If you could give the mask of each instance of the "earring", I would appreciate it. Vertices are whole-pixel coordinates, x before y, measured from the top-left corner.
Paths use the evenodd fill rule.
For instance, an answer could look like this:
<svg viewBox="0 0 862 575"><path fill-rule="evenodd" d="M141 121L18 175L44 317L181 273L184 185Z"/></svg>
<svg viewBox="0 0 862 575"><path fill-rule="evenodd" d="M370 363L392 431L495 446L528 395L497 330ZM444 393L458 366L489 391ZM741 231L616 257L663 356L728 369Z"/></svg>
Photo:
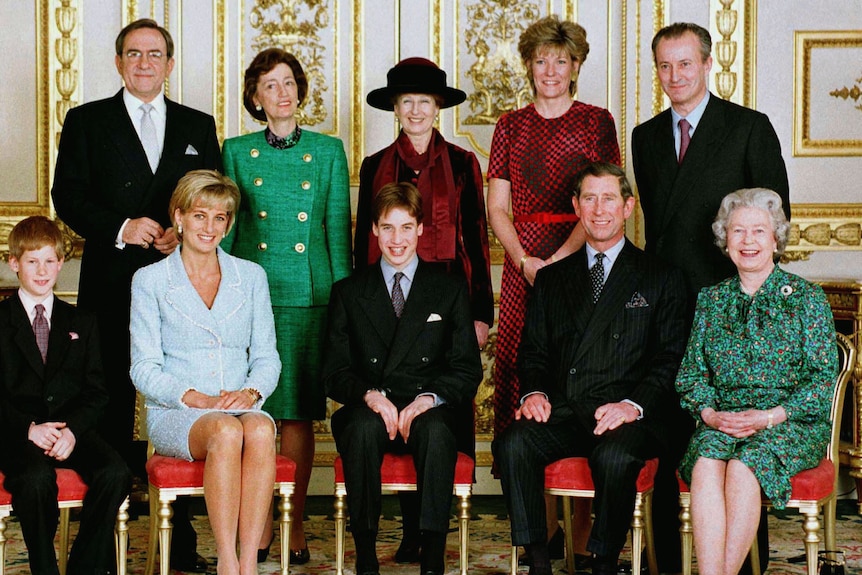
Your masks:
<svg viewBox="0 0 862 575"><path fill-rule="evenodd" d="M181 235L183 232L183 228L181 223L178 223L177 225L176 232Z"/></svg>
<svg viewBox="0 0 862 575"><path fill-rule="evenodd" d="M259 104L255 106L255 110L257 111L261 111L263 109L261 105Z"/></svg>

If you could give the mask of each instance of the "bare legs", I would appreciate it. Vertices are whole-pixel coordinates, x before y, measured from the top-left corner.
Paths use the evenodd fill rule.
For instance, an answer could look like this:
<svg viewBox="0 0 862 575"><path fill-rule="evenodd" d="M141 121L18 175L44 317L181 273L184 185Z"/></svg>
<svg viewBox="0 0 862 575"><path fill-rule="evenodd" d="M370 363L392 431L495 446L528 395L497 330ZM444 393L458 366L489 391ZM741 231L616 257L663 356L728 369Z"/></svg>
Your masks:
<svg viewBox="0 0 862 575"><path fill-rule="evenodd" d="M215 540L218 559L217 573L228 575L257 575L257 549L272 496L275 473L275 451L274 428L269 418L262 414L248 413L237 417L221 413L211 413L202 417L193 425L189 435L189 443L192 456L196 459L205 459L204 488L208 514ZM237 538L239 542L239 557L236 552Z"/></svg>
<svg viewBox="0 0 862 575"><path fill-rule="evenodd" d="M698 561L698 570L701 575L736 575L744 562L756 534L760 518L761 498L760 486L754 475L746 465L737 460L724 461L702 458L697 461L693 470L691 488L691 509L696 552Z"/></svg>

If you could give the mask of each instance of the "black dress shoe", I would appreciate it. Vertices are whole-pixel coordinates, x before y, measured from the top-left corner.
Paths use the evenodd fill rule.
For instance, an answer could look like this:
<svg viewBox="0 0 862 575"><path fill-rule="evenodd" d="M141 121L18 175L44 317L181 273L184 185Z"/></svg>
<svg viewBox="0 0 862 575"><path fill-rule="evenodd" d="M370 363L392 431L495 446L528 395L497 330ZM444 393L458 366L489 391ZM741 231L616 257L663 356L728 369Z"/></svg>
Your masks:
<svg viewBox="0 0 862 575"><path fill-rule="evenodd" d="M422 571L421 575L443 575L443 572L439 572L432 570L424 570L426 571Z"/></svg>
<svg viewBox="0 0 862 575"><path fill-rule="evenodd" d="M310 554L308 548L306 547L299 550L295 550L291 549L289 552L291 565L303 565L309 562L310 558Z"/></svg>
<svg viewBox="0 0 862 575"><path fill-rule="evenodd" d="M208 568L208 562L205 558L195 552L193 555L188 555L179 557L171 556L170 565L173 570L195 573L205 573Z"/></svg>
<svg viewBox="0 0 862 575"><path fill-rule="evenodd" d="M268 544L265 548L259 548L257 551L257 563L263 563L267 561L268 555L270 551L275 538L275 533L273 532L272 536Z"/></svg>
<svg viewBox="0 0 862 575"><path fill-rule="evenodd" d="M420 545L419 541L411 538L403 538L395 554L394 559L396 563L401 564L418 563L420 560Z"/></svg>
<svg viewBox="0 0 862 575"><path fill-rule="evenodd" d="M565 559L565 533L562 527L559 527L548 542L549 559L553 560ZM530 566L531 564L529 553L525 551L519 558L518 562L519 566ZM581 555L581 557L590 557ZM578 556L576 554L576 562Z"/></svg>

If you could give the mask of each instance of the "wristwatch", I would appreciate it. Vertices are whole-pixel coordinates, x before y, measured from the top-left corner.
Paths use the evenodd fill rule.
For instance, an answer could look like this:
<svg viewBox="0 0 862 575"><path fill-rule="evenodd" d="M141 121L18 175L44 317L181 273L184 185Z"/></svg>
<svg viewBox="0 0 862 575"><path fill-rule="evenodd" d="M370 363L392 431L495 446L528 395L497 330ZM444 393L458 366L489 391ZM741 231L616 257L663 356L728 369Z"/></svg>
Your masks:
<svg viewBox="0 0 862 575"><path fill-rule="evenodd" d="M387 393L385 389L381 388L371 388L367 390L366 391L364 395L366 395L372 391L376 391L378 392L385 398L387 397Z"/></svg>

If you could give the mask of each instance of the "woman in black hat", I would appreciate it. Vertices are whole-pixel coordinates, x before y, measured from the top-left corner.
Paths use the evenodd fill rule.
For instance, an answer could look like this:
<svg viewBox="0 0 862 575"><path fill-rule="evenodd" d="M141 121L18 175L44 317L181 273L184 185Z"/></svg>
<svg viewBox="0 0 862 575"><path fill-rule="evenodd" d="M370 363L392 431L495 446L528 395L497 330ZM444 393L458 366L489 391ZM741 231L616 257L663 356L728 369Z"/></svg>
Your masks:
<svg viewBox="0 0 862 575"><path fill-rule="evenodd" d="M364 159L361 167L354 247L354 265L357 270L376 263L381 255L372 232L371 210L373 198L382 186L393 181L405 181L415 184L422 195L424 216L423 231L416 250L423 261L437 264L451 273L463 275L468 283L474 324L479 347L485 346L494 315L493 294L491 284L489 247L481 168L474 154L446 141L434 126L439 110L460 104L467 98L464 92L446 85L446 73L428 59L415 57L400 61L387 73L387 86L370 92L365 100L374 108L394 112L402 130L393 144ZM418 503L414 493L400 492L404 519L402 543L395 556L398 562L417 562L419 549ZM473 414L469 409L461 418L458 442L458 450L472 455L474 451Z"/></svg>

